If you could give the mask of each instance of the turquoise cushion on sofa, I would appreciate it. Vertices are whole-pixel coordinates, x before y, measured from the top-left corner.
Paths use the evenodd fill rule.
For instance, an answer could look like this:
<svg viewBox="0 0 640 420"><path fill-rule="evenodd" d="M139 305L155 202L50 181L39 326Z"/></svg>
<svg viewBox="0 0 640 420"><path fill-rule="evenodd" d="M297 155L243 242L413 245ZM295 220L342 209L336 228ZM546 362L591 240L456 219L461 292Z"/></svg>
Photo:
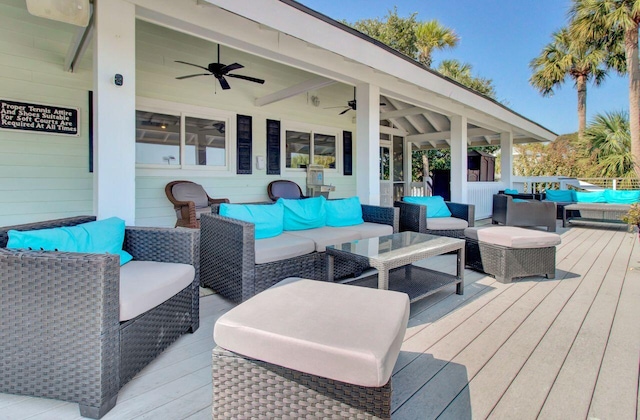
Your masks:
<svg viewBox="0 0 640 420"><path fill-rule="evenodd" d="M281 202L284 207L284 231L302 230L322 227L326 225L326 211L325 207L326 199L321 196L312 198L300 199L286 199L280 198L277 202Z"/></svg>
<svg viewBox="0 0 640 420"><path fill-rule="evenodd" d="M519 194L518 190L514 189L505 189L504 192L506 194Z"/></svg>
<svg viewBox="0 0 640 420"><path fill-rule="evenodd" d="M604 197L607 203L622 204L632 204L636 203L640 201L640 190L612 190L608 189L604 191Z"/></svg>
<svg viewBox="0 0 640 420"><path fill-rule="evenodd" d="M274 204L235 204L221 203L219 209L219 215L236 219L255 224L255 239L260 239L278 236L283 232L284 223L284 206L279 201Z"/></svg>
<svg viewBox="0 0 640 420"><path fill-rule="evenodd" d="M564 189L559 190L546 190L546 200L556 202L576 202L575 192L574 190Z"/></svg>
<svg viewBox="0 0 640 420"><path fill-rule="evenodd" d="M576 198L577 203L605 203L604 191L583 192L577 191L575 192Z"/></svg>
<svg viewBox="0 0 640 420"><path fill-rule="evenodd" d="M335 200L328 200L325 202L326 216L326 225L336 227L351 226L364 223L361 204L358 197L352 197L350 198Z"/></svg>
<svg viewBox="0 0 640 420"><path fill-rule="evenodd" d="M427 218L447 217L451 217L452 215L443 198L444 197L439 196L423 197L405 196L402 200L407 203L423 205L427 206Z"/></svg>
<svg viewBox="0 0 640 420"><path fill-rule="evenodd" d="M8 241L7 248L14 249L21 249L30 248L36 250L88 253L101 253L118 254L120 258L120 266L132 260L132 256L122 249L125 232L125 221L116 217L67 227L25 231L18 231L12 230L8 231Z"/></svg>

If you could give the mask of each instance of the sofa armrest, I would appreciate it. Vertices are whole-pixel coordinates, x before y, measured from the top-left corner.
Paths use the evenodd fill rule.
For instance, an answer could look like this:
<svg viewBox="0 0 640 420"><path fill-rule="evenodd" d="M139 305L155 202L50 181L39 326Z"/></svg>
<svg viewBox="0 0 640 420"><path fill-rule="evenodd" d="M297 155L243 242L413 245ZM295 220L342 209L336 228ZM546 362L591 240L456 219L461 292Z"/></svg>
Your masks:
<svg viewBox="0 0 640 420"><path fill-rule="evenodd" d="M414 204L401 201L394 202L394 207L399 208L399 227L400 231L411 231L423 233L426 233L426 217L427 207L423 205Z"/></svg>
<svg viewBox="0 0 640 420"><path fill-rule="evenodd" d="M445 202L447 206L452 214L452 217L462 219L468 222L468 227L474 227L475 223L475 205L471 204L465 204L449 202Z"/></svg>
<svg viewBox="0 0 640 420"><path fill-rule="evenodd" d="M395 233L399 232L399 210L394 207L386 207L361 204L364 222L384 224L389 225L393 227L393 232Z"/></svg>
<svg viewBox="0 0 640 420"><path fill-rule="evenodd" d="M119 259L118 255L73 253L0 249L0 363L3 367L0 377L0 390L7 392L18 383L29 384L46 390L38 396L48 397L50 391L53 398L73 400L78 392L83 392L83 398L98 399L103 395L115 395L119 388L120 357L119 352ZM100 386L95 386L95 378L103 374ZM45 352L48 357L33 357Z"/></svg>

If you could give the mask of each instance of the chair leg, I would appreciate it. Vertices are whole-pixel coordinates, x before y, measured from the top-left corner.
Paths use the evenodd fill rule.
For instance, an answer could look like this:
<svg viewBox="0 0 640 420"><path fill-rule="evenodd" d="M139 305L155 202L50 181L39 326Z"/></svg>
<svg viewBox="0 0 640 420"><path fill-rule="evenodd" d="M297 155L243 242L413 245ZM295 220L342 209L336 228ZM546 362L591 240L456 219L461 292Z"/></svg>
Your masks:
<svg viewBox="0 0 640 420"><path fill-rule="evenodd" d="M85 405L79 405L80 413L81 416L94 419L99 419L112 409L116 404L117 394L112 397L112 398L105 402L102 406L98 407L89 406Z"/></svg>

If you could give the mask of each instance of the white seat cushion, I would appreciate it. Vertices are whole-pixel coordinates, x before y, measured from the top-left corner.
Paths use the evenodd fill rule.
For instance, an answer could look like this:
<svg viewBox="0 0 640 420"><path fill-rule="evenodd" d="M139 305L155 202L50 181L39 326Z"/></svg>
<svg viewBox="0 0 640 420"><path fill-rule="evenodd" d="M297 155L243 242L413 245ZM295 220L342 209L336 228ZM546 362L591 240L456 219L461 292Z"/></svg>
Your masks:
<svg viewBox="0 0 640 420"><path fill-rule="evenodd" d="M468 222L463 219L452 217L436 217L434 218L427 218L426 223L427 229L432 230L460 230L464 229L468 227Z"/></svg>
<svg viewBox="0 0 640 420"><path fill-rule="evenodd" d="M341 229L357 232L360 236L359 240L360 239L364 239L377 237L381 236L390 235L393 233L393 227L389 225L368 222L364 222L364 223L356 225L342 227Z"/></svg>
<svg viewBox="0 0 640 420"><path fill-rule="evenodd" d="M146 261L132 261L120 267L120 321L130 320L144 313L171 298L188 286L194 281L195 271L194 267L188 264L170 263Z"/></svg>
<svg viewBox="0 0 640 420"><path fill-rule="evenodd" d="M291 369L352 384L370 387L380 387L388 382L399 353L406 329L409 313L409 298L404 293L331 283L304 279L268 289L229 311L216 322L214 329L214 339L217 345L239 354Z"/></svg>
<svg viewBox="0 0 640 420"><path fill-rule="evenodd" d="M255 264L261 264L291 258L311 253L315 251L316 246L314 241L310 239L284 233L274 237L255 240Z"/></svg>
<svg viewBox="0 0 640 420"><path fill-rule="evenodd" d="M317 252L325 252L327 245L339 244L344 242L348 242L361 239L360 234L357 232L343 228L326 226L320 228L292 231L287 231L286 234L310 239L314 241Z"/></svg>
<svg viewBox="0 0 640 420"><path fill-rule="evenodd" d="M561 236L555 233L509 226L493 226L491 227L475 227L465 229L465 236L480 242L489 243L510 248L543 248L555 246L561 243Z"/></svg>

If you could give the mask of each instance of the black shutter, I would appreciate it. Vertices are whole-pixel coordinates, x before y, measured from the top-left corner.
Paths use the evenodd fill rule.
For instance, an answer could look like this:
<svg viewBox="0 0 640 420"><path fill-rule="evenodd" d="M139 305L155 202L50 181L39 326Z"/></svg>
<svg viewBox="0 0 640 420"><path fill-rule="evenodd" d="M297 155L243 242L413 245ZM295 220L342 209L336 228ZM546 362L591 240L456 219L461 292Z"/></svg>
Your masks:
<svg viewBox="0 0 640 420"><path fill-rule="evenodd" d="M352 133L348 131L343 131L343 171L344 175L352 176L352 164L353 160L352 147Z"/></svg>
<svg viewBox="0 0 640 420"><path fill-rule="evenodd" d="M252 174L252 116L237 115L237 174Z"/></svg>
<svg viewBox="0 0 640 420"><path fill-rule="evenodd" d="M281 173L280 166L281 158L280 154L281 144L280 140L281 128L280 121L267 119L266 135L267 149L267 164L266 175L278 175Z"/></svg>

